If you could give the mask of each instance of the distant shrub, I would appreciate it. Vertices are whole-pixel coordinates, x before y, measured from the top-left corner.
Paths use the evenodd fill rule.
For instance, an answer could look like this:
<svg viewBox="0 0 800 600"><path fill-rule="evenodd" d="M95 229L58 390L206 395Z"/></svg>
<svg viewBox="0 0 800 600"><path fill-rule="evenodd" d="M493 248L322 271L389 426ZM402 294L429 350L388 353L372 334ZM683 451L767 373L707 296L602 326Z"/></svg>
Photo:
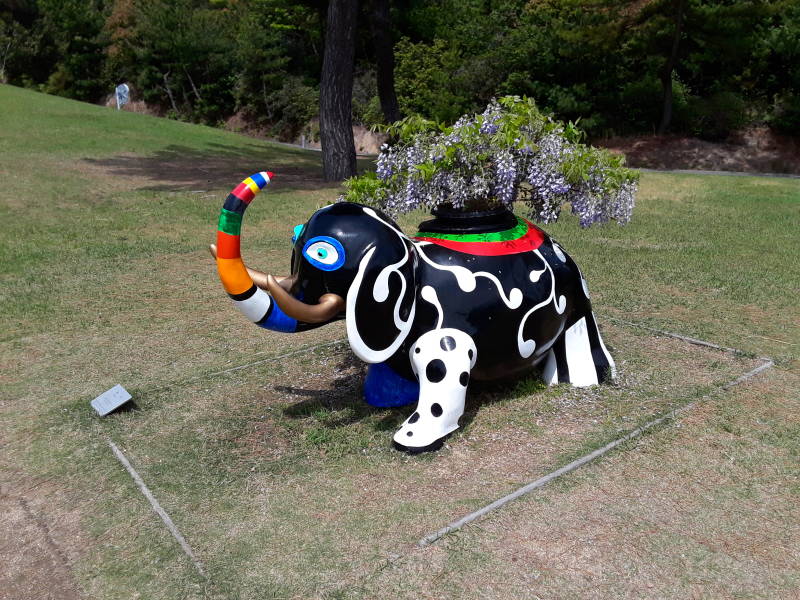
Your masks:
<svg viewBox="0 0 800 600"><path fill-rule="evenodd" d="M661 80L654 74L649 74L643 77L627 82L620 91L620 104L626 116L622 133L633 132L656 132L661 120L664 102L663 96L664 92ZM680 80L674 77L672 96L672 118L668 129L672 131L685 131L688 125L688 90Z"/></svg>
<svg viewBox="0 0 800 600"><path fill-rule="evenodd" d="M266 108L264 114L260 115L263 122L271 126L273 134L284 140L294 140L311 119L318 114L319 93L317 89L305 83L300 77L287 77L281 87L267 95Z"/></svg>
<svg viewBox="0 0 800 600"><path fill-rule="evenodd" d="M368 128L384 124L384 116L382 112L378 95L375 69L371 68L357 73L354 79L352 95L352 111L353 123L362 125Z"/></svg>
<svg viewBox="0 0 800 600"><path fill-rule="evenodd" d="M408 115L416 114L441 122L453 122L470 106L464 92L463 87L454 83L459 77L459 71L462 66L462 60L458 52L444 41L436 39L432 44L414 43L407 39L403 39L395 46L395 87L401 112Z"/></svg>
<svg viewBox="0 0 800 600"><path fill-rule="evenodd" d="M775 129L780 132L791 135L800 136L800 94L784 94L776 98L773 107L770 117L768 119L770 125Z"/></svg>
<svg viewBox="0 0 800 600"><path fill-rule="evenodd" d="M234 91L235 81L235 76L229 74L214 81L200 84L198 90L200 98L192 105L192 120L201 122L211 125L222 123L226 117L232 113L235 105Z"/></svg>
<svg viewBox="0 0 800 600"><path fill-rule="evenodd" d="M733 92L727 91L717 93L707 98L692 97L689 102L691 118L690 125L691 133L701 138L714 141L723 140L735 131L743 128L749 122L746 102L741 96Z"/></svg>

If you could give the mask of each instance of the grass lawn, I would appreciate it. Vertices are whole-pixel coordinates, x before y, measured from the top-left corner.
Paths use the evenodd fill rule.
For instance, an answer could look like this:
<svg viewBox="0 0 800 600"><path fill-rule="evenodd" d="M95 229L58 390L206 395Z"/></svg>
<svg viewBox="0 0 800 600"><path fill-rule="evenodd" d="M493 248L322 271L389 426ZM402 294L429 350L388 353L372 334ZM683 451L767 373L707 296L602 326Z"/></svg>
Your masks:
<svg viewBox="0 0 800 600"><path fill-rule="evenodd" d="M101 108L0 85L0 300L0 598L610 598L793 598L800 586L800 266L800 181L644 173L632 224L580 230L571 216L548 228L586 273L599 321L621 371L619 385L588 389L546 388L533 379L471 387L462 427L439 453L410 457L390 449L391 435L410 410L377 411L359 400L364 368L349 352L342 323L291 337L248 325L226 298L207 250L224 197L245 175L269 168L277 178L249 209L243 231L245 260L255 268L287 273L292 228L339 194L320 178L319 155L212 129ZM428 548L416 548L418 539L669 409L700 398L705 400L683 418ZM109 438L123 450L191 545L209 576L200 576L109 450ZM100 420L89 407L89 400L119 382L135 397L136 408ZM750 351L752 359L705 349L622 325L620 318ZM754 367L762 354L776 358L777 367L724 394L718 387ZM417 213L401 219L408 232L425 216Z"/></svg>

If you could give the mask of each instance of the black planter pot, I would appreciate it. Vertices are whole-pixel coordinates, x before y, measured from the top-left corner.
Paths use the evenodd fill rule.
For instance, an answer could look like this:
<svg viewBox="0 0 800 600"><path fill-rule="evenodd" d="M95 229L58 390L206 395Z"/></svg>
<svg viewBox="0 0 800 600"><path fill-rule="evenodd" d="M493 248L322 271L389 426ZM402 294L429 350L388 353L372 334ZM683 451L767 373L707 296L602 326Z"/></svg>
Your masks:
<svg viewBox="0 0 800 600"><path fill-rule="evenodd" d="M418 230L422 233L467 234L475 234L499 232L514 228L517 224L517 218L507 207L501 207L480 211L466 211L445 207L437 207L432 210L432 215L436 218L420 223Z"/></svg>

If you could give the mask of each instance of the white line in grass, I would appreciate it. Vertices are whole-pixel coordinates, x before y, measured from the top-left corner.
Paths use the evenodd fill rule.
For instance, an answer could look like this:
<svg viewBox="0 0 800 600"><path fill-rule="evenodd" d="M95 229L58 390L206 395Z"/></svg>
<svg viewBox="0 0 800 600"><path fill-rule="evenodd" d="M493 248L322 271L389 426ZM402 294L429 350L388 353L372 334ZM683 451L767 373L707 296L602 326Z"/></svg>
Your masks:
<svg viewBox="0 0 800 600"><path fill-rule="evenodd" d="M466 525L518 498L546 485L552 481L604 455L620 445L667 421L675 419L678 415L693 408L708 396L704 397L672 410L658 418L652 420L625 435L590 453L585 455L562 467L471 513L433 533L426 536L417 543L418 547L424 547L436 542L446 535L459 530ZM612 320L625 325L637 327L662 335L679 339L692 344L746 356L747 352L732 348L725 347L686 336L656 329L634 323L612 318ZM761 357L762 364L720 387L723 391L745 382L775 364L772 359Z"/></svg>
<svg viewBox="0 0 800 600"><path fill-rule="evenodd" d="M132 466L126 457L113 441L106 439L107 443L119 461L129 473L140 490L149 502L154 510L162 520L167 528L201 575L206 576L202 565L168 514L161 506L136 470ZM345 339L340 339L305 348L280 355L268 357L260 360L205 375L196 379L182 382L180 386L205 377L211 377L237 371L263 363L282 359L314 351L318 349L332 346L343 343Z"/></svg>
<svg viewBox="0 0 800 600"><path fill-rule="evenodd" d="M298 355L309 353L319 349L337 345L347 342L346 338L339 339L303 348L283 354L266 357L252 362L190 378L188 379L167 384L146 390L144 393L150 394L188 385L194 383L202 381L208 378L235 372L260 364L271 362Z"/></svg>
<svg viewBox="0 0 800 600"><path fill-rule="evenodd" d="M126 457L118 447L108 438L107 443L112 450L116 457L129 473L143 494L150 503L153 509L162 520L172 535L180 545L184 552L190 559L199 573L205 577L205 573L202 564L196 557L185 539L177 528L172 520L153 495L138 473L132 466Z"/></svg>
<svg viewBox="0 0 800 600"><path fill-rule="evenodd" d="M252 362L223 370L206 374L202 377L211 377L237 371L266 362L274 361L294 356L311 352L315 350L343 343L347 341L345 338L343 338L301 349L277 356L272 356Z"/></svg>

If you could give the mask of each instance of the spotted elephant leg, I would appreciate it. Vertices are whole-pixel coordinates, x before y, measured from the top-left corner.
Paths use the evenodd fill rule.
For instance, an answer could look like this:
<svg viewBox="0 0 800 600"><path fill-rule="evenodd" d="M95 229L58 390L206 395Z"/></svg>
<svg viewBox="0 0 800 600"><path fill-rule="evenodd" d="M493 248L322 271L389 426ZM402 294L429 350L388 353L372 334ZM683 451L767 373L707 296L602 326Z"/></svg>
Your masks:
<svg viewBox="0 0 800 600"><path fill-rule="evenodd" d="M458 422L464 411L465 398L471 370L475 363L477 356L475 344L469 335L457 329L437 329L422 335L410 349L411 365L420 383L420 392L416 410L403 424L394 437L395 443L402 448L414 451L420 451L435 447L447 435L459 427Z"/></svg>

